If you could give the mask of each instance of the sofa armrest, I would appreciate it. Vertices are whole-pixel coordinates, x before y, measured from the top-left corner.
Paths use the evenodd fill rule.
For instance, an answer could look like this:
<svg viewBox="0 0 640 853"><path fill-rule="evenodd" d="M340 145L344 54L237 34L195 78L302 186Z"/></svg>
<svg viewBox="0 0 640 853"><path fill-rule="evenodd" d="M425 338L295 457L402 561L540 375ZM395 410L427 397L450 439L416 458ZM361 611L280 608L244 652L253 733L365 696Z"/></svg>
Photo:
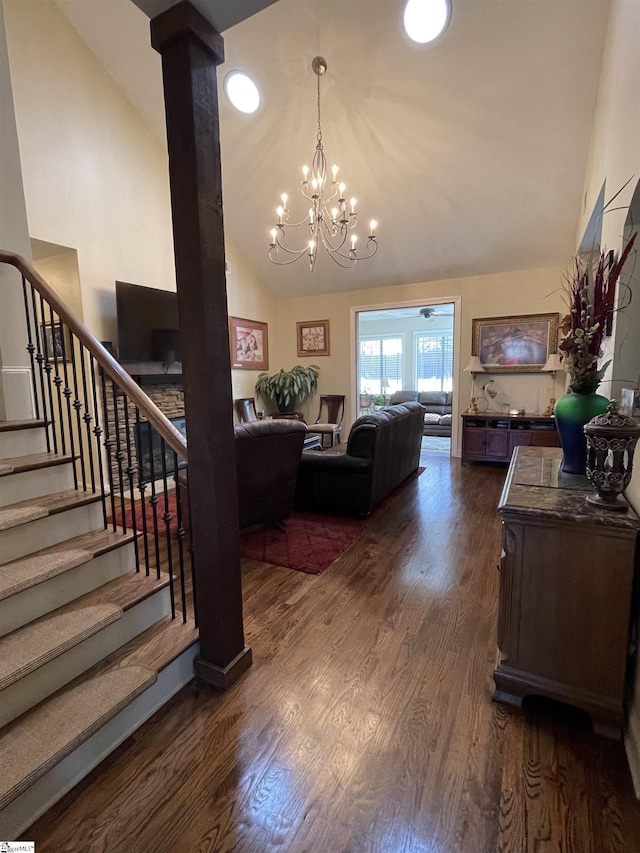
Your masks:
<svg viewBox="0 0 640 853"><path fill-rule="evenodd" d="M336 473L348 472L365 473L370 470L372 463L371 457L358 457L347 454L345 451L339 452L306 450L302 452L301 471L306 471Z"/></svg>

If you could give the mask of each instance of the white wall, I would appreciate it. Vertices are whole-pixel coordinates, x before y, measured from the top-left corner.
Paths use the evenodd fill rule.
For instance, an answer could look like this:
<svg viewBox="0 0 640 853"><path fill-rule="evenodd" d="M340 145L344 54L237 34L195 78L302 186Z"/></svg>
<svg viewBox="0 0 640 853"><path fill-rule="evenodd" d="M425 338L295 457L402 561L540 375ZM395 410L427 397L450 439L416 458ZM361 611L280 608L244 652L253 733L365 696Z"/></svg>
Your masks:
<svg viewBox="0 0 640 853"><path fill-rule="evenodd" d="M612 206L623 208L605 214L603 224L603 245L619 251L628 207L640 173L640 34L640 3L635 0L612 0L595 117L589 165L585 185L586 202L577 228L577 243L583 231L602 184L606 180L606 199L611 198L631 177L636 176ZM635 701L630 713L626 746L637 792L640 797L640 678L636 678ZM616 345L635 351L640 359L640 317L636 316L633 321L620 315L616 320ZM636 509L640 511L640 473L638 465L627 495ZM635 293L634 299L640 298L640 293ZM606 395L609 389L605 387L603 391Z"/></svg>
<svg viewBox="0 0 640 853"><path fill-rule="evenodd" d="M27 260L31 259L18 139L14 117L14 106L5 32L3 4L0 0L0 244L0 248L23 255ZM14 269L0 264L0 419L25 418L32 416L30 384L26 347L26 333L22 300L21 278Z"/></svg>

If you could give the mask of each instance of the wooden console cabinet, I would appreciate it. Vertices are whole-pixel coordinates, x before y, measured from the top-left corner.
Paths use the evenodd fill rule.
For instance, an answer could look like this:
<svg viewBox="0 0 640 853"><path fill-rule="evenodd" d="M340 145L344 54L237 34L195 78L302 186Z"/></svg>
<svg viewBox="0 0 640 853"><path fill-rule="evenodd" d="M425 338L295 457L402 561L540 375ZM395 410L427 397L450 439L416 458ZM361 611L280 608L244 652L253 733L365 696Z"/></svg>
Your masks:
<svg viewBox="0 0 640 853"><path fill-rule="evenodd" d="M462 455L462 464L472 461L489 461L506 463L510 461L515 447L524 446L560 447L560 442L553 417L547 417L540 415L502 415L495 413L483 413L476 415L463 414Z"/></svg>
<svg viewBox="0 0 640 853"><path fill-rule="evenodd" d="M623 721L623 701L629 649L629 634L636 541L640 523L632 508L624 514L600 509L585 501L591 490L586 478L559 473L562 451L552 448L519 447L511 463L499 507L503 522L503 548L501 557L498 629L498 663L493 675L496 686L494 699L520 707L523 697L536 694L569 703L590 713L596 732L619 738Z"/></svg>

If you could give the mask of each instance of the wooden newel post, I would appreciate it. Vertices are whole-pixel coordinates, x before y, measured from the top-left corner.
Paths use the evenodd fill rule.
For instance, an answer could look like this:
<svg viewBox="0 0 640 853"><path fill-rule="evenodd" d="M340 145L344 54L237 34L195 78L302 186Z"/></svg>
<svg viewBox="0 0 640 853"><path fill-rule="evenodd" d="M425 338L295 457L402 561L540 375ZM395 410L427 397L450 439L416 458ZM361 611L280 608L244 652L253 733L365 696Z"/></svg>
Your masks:
<svg viewBox="0 0 640 853"><path fill-rule="evenodd" d="M151 43L162 57L180 330L189 453L188 473L196 587L196 599L201 649L195 672L203 681L226 688L251 665L251 650L244 645L238 523L238 504L232 407L232 394L226 286L216 66L224 60L223 38L189 2L182 2L151 20Z"/></svg>

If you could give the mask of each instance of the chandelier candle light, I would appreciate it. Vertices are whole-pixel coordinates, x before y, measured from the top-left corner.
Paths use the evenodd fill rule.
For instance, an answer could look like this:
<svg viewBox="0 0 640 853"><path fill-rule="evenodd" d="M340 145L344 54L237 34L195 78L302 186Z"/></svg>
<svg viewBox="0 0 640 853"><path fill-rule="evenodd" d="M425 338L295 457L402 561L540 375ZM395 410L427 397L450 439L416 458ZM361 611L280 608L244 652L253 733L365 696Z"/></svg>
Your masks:
<svg viewBox="0 0 640 853"><path fill-rule="evenodd" d="M344 268L353 268L358 261L372 257L378 249L375 233L377 224L375 220L370 220L369 231L363 253L358 253L357 245L358 237L353 231L357 224L356 197L347 201L345 184L337 180L338 166L333 165L331 179L327 173L327 163L323 148L320 105L320 78L326 73L327 64L324 58L318 56L313 59L312 68L317 77L317 114L318 118L317 141L310 174L306 164L302 170L301 193L310 204L307 216L296 222L290 222L287 193L281 193L281 203L277 209L278 221L272 229L269 250L269 259L274 263L283 265L292 263L307 253L311 272L315 266L319 245L323 246L335 262ZM308 228L309 240L301 249L288 249L284 244L288 228ZM285 258L278 257L280 251L285 252Z"/></svg>

